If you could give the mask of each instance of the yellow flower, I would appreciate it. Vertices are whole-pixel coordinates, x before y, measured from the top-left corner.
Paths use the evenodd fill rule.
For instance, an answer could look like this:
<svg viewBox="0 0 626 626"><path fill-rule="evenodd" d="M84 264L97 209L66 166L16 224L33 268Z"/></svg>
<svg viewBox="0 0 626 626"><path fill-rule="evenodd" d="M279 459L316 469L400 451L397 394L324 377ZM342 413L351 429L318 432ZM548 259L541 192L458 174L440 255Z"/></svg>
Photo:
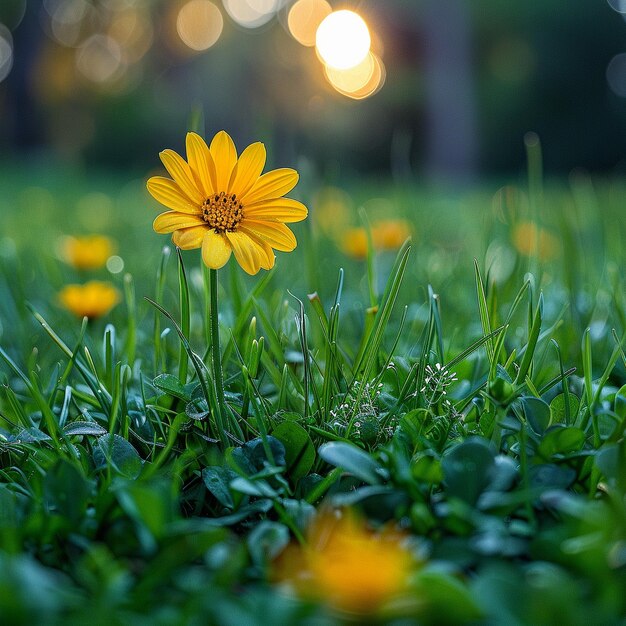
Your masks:
<svg viewBox="0 0 626 626"><path fill-rule="evenodd" d="M403 543L404 535L389 527L377 532L367 527L364 521L350 511L345 511L339 516L328 512L320 514L309 530L306 548L291 546L280 558L278 564L278 578L292 584L299 594L316 598L342 610L361 614L376 612L385 602L407 591L409 577L416 564L414 558Z"/></svg>
<svg viewBox="0 0 626 626"><path fill-rule="evenodd" d="M159 215L154 222L154 230L159 233L173 233L173 243L183 249L202 248L202 259L209 268L217 269L225 265L233 252L237 261L248 274L256 274L259 270L272 268L275 260L273 249L289 252L296 248L296 239L285 223L302 221L307 215L307 208L299 201L282 197L298 183L298 172L289 168L277 169L261 175L266 159L264 144L257 142L247 147L238 158L233 141L226 132L220 131L214 137L209 147L197 133L188 133L186 139L187 162L173 150L164 150L159 156L172 179L156 176L148 179L147 189L154 198L171 210Z"/></svg>
<svg viewBox="0 0 626 626"><path fill-rule="evenodd" d="M392 250L400 248L406 239L411 235L412 229L406 220L380 220L372 224L371 229L373 245L375 250ZM352 228L345 231L342 240L342 249L349 255L361 259L366 257L367 253L367 235L365 229L361 228Z"/></svg>
<svg viewBox="0 0 626 626"><path fill-rule="evenodd" d="M65 236L61 242L61 254L63 258L67 263L80 270L90 270L99 268L103 266L114 251L114 245L112 240L105 236L99 235L90 235L81 237Z"/></svg>
<svg viewBox="0 0 626 626"><path fill-rule="evenodd" d="M79 317L86 317L93 319L100 317L108 313L120 300L120 294L110 282L90 281L85 284L71 284L64 287L59 293L59 299L63 306L71 312Z"/></svg>
<svg viewBox="0 0 626 626"><path fill-rule="evenodd" d="M557 238L548 231L539 227L533 222L519 222L512 231L512 240L515 247L520 254L529 257L536 255L540 260L547 261L559 255L559 242Z"/></svg>

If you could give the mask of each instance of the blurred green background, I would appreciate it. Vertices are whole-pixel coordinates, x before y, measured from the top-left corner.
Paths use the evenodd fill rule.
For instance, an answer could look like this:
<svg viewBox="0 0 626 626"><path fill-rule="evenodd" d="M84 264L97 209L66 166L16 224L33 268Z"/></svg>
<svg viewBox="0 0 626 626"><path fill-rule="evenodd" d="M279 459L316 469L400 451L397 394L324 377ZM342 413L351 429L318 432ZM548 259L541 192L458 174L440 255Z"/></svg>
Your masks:
<svg viewBox="0 0 626 626"><path fill-rule="evenodd" d="M373 0L369 2L329 2L332 9L352 8L366 20L372 37L372 49L384 68L376 93L356 100L333 89L313 48L302 45L293 0L1 0L0 5L0 143L2 160L64 162L144 172L155 165L155 152L166 146L180 149L191 108L204 108L207 135L225 127L240 146L259 138L267 143L273 164L287 164L303 156L321 176L363 173L450 180L461 183L481 177L505 177L525 168L523 137L528 130L538 133L544 146L544 166L547 174L566 175L574 168L611 173L623 173L626 132L626 31L624 0L515 2L496 0Z"/></svg>

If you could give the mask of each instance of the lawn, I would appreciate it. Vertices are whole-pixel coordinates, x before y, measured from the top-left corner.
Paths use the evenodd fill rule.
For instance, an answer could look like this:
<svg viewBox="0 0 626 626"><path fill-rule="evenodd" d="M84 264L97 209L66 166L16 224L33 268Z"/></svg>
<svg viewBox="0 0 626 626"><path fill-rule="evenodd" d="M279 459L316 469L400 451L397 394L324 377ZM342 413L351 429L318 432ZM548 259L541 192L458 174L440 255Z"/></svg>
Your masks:
<svg viewBox="0 0 626 626"><path fill-rule="evenodd" d="M623 182L574 173L569 180L541 181L539 146L531 146L529 179L483 183L453 191L428 187L415 180L322 180L304 171L292 196L310 207L308 219L292 226L299 245L292 253L278 252L274 269L248 277L233 259L215 274L202 265L199 251L180 251L150 226L160 209L145 189L149 173L114 173L4 164L2 170L0 280L0 614L5 624L336 624L626 624L626 389ZM62 300L64 287L93 280L111 283L114 306L92 311ZM76 260L67 236L106 235L109 247L89 269ZM219 328L210 311L219 308Z"/></svg>

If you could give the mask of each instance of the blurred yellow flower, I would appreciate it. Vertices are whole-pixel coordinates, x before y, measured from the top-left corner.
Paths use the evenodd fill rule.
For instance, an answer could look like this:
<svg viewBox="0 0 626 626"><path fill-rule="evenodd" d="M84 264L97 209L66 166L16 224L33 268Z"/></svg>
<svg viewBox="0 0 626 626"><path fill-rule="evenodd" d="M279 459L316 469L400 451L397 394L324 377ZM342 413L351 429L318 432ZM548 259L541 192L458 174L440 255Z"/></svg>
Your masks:
<svg viewBox="0 0 626 626"><path fill-rule="evenodd" d="M543 261L549 260L558 256L560 247L558 239L548 231L538 226L533 222L520 222L514 228L512 232L512 237L513 245L522 256L536 256Z"/></svg>
<svg viewBox="0 0 626 626"><path fill-rule="evenodd" d="M412 230L409 223L405 220L398 219L396 220L381 220L373 223L371 227L373 245L375 250L394 250L400 248L406 239L411 236ZM347 229L344 233L341 244L345 253L359 259L365 258L367 254L367 233L363 227Z"/></svg>
<svg viewBox="0 0 626 626"><path fill-rule="evenodd" d="M59 300L63 306L78 317L86 317L90 319L94 319L107 314L120 300L120 294L111 283L99 281L90 281L84 284L71 284L64 287L59 293Z"/></svg>
<svg viewBox="0 0 626 626"><path fill-rule="evenodd" d="M159 233L173 233L173 243L183 249L202 248L202 259L209 268L217 269L225 265L233 252L237 261L248 274L256 274L259 270L272 268L275 261L273 249L289 252L297 246L296 238L285 223L298 222L307 216L307 208L300 202L284 197L298 182L298 173L288 167L261 174L267 160L264 144L257 142L247 147L238 158L233 141L226 132L220 131L214 137L209 147L197 133L188 133L186 139L187 162L173 150L164 150L159 156L172 179L156 176L148 179L147 188L153 197L171 210L159 215L154 222L154 230Z"/></svg>
<svg viewBox="0 0 626 626"><path fill-rule="evenodd" d="M277 579L290 583L300 595L315 598L344 611L363 614L372 613L382 607L384 603L406 591L410 575L416 564L415 559L404 544L405 535L389 527L376 531L369 528L364 520L351 511L343 511L340 515L329 512L321 513L310 527L306 547L290 546L277 561Z"/></svg>
<svg viewBox="0 0 626 626"><path fill-rule="evenodd" d="M104 266L109 257L114 253L115 249L114 243L110 238L101 235L78 236L66 236L62 238L60 249L62 258L69 264L80 270L88 270L97 269Z"/></svg>

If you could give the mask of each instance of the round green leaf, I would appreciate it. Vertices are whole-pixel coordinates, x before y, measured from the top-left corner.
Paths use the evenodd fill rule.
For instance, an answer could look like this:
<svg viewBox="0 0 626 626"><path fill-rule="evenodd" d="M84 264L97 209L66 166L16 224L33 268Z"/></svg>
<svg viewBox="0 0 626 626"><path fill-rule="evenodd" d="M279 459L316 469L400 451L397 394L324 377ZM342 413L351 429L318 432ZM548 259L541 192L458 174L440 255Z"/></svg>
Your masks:
<svg viewBox="0 0 626 626"><path fill-rule="evenodd" d="M285 458L289 476L294 483L306 476L311 469L315 460L315 449L309 435L305 429L294 421L283 421L274 428L272 435L283 444L285 451Z"/></svg>

